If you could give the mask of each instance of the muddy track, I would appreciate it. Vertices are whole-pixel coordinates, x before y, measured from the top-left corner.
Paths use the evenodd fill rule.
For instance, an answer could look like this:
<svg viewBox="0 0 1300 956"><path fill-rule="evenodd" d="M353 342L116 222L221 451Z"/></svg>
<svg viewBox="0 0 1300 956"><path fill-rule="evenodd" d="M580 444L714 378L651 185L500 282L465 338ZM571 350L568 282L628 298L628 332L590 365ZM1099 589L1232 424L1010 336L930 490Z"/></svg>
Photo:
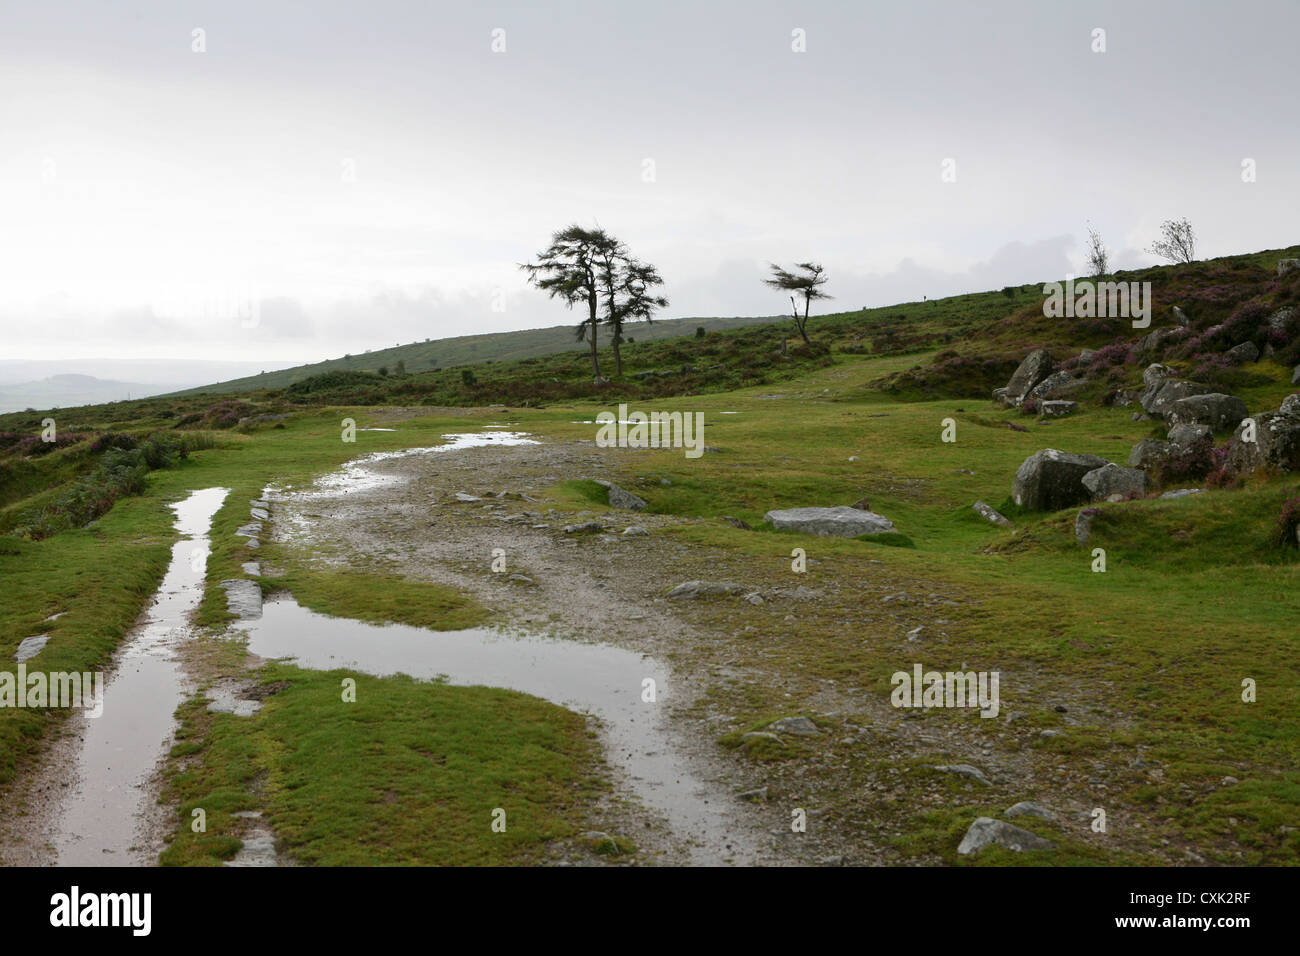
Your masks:
<svg viewBox="0 0 1300 956"><path fill-rule="evenodd" d="M881 561L869 580L821 581L814 601L793 583L788 561L763 563L718 549L694 546L665 531L695 519L620 511L580 514L553 512L540 501L555 482L635 472L637 451L598 448L590 441L465 449L451 455L398 457L372 466L387 481L279 497L276 503L276 540L328 564L442 583L470 593L506 621L532 631L610 643L649 655L670 667L674 692L668 709L675 748L697 777L708 782L711 800L723 801L729 819L727 845L706 848L710 856L739 864L908 863L889 844L900 832L888 818L948 800L942 781L919 789L894 771L855 777L864 744L874 760L980 763L1008 795L1007 804L1052 790L1052 805L1073 810L1071 827L1086 833L1087 788L1077 791L1050 754L1044 763L1023 743L1032 734L1000 721L994 735L970 723L936 726L890 707L888 700L768 661L762 641L797 640L797 623L815 617L896 645L910 625L941 633L951 606L965 600L936 583L897 578ZM825 742L815 756L772 766L719 746L718 736L741 727L735 716L701 698L710 683L775 689L839 720L841 740ZM766 596L762 624L730 627L725 604L737 598L670 601L663 596L670 587L691 579L732 581ZM656 833L648 857L670 864L688 861L678 838L661 820L639 819L637 811L624 808L624 827L637 835ZM598 518L607 533L569 534L564 527ZM809 810L808 833L791 833L791 810ZM769 800L748 803L737 794L768 786ZM491 572L494 549L505 551L507 573ZM645 528L647 535L624 535L628 526ZM483 499L461 502L458 493Z"/></svg>

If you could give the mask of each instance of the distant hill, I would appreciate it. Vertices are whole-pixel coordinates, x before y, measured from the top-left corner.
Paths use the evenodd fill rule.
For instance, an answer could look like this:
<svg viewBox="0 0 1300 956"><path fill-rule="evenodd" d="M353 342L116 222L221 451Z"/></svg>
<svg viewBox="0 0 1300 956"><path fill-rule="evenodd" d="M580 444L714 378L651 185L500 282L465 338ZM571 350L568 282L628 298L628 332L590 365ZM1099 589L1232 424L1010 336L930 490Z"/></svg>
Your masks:
<svg viewBox="0 0 1300 956"><path fill-rule="evenodd" d="M0 413L22 410L28 408L65 408L153 396L166 392L169 386L107 380L84 374L57 374L41 380L0 385Z"/></svg>
<svg viewBox="0 0 1300 956"><path fill-rule="evenodd" d="M413 373L464 365L510 361L587 349L587 344L576 341L573 324L546 328L453 337L397 346L173 392L177 395L223 394L284 388L298 381L330 371L376 371L383 367L394 371L398 362L403 362L406 373ZM780 321L780 316L747 317L683 318L636 324L627 332L636 343L693 334L701 325L708 331L719 331ZM607 339L606 330L602 329L602 339Z"/></svg>
<svg viewBox="0 0 1300 956"><path fill-rule="evenodd" d="M61 359L0 359L0 414L27 409L67 408L153 396L215 380L286 367L288 363L175 359L97 358Z"/></svg>

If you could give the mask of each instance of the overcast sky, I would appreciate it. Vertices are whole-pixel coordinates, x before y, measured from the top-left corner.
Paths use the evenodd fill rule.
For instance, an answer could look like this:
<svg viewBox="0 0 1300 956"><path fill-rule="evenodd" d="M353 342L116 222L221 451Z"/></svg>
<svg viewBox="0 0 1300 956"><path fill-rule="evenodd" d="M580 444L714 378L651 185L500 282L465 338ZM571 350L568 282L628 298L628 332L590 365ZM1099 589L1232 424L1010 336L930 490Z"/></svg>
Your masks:
<svg viewBox="0 0 1300 956"><path fill-rule="evenodd" d="M566 223L601 224L662 270L672 316L776 314L783 301L760 285L765 262L818 258L830 273L831 310L992 288L1081 272L1086 221L1100 229L1119 267L1157 262L1144 252L1163 218L1190 217L1205 257L1288 245L1300 240L1300 123L1296 123L1297 0L1270 2L715 2L588 3L278 2L274 0L2 2L0 17L0 358L162 357L313 360L427 338L558 324L577 317L523 285L518 267ZM1242 182L1244 159L1255 160L1256 182ZM1095 27L1105 29L1105 52L1093 52ZM956 182L943 182L944 160L955 160Z"/></svg>

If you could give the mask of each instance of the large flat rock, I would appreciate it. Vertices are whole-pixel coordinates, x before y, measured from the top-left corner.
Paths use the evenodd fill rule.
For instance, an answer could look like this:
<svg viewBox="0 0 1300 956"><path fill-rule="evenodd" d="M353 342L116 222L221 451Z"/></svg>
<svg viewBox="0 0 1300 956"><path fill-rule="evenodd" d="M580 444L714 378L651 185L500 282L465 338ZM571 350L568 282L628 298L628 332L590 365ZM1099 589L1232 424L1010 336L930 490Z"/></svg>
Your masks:
<svg viewBox="0 0 1300 956"><path fill-rule="evenodd" d="M764 517L778 530L790 530L822 536L851 537L867 534L898 533L890 519L876 513L847 506L833 507L811 507L775 510L767 512Z"/></svg>

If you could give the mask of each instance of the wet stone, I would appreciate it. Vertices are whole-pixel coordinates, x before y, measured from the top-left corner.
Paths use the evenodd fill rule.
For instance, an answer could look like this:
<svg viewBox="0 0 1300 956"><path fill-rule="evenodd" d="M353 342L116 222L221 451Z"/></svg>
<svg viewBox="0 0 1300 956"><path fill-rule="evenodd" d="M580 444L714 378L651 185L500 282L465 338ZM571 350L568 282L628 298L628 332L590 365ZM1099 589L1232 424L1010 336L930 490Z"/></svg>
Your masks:
<svg viewBox="0 0 1300 956"><path fill-rule="evenodd" d="M813 721L803 716L782 718L769 725L770 730L779 733L802 736L812 736L820 734L820 730Z"/></svg>
<svg viewBox="0 0 1300 956"><path fill-rule="evenodd" d="M242 619L255 619L262 617L262 594L260 586L255 582L242 579L231 579L219 583L226 592L228 611Z"/></svg>
<svg viewBox="0 0 1300 956"><path fill-rule="evenodd" d="M43 634L24 639L18 646L16 653L16 661L22 663L36 656L46 645L50 639L49 635Z"/></svg>

